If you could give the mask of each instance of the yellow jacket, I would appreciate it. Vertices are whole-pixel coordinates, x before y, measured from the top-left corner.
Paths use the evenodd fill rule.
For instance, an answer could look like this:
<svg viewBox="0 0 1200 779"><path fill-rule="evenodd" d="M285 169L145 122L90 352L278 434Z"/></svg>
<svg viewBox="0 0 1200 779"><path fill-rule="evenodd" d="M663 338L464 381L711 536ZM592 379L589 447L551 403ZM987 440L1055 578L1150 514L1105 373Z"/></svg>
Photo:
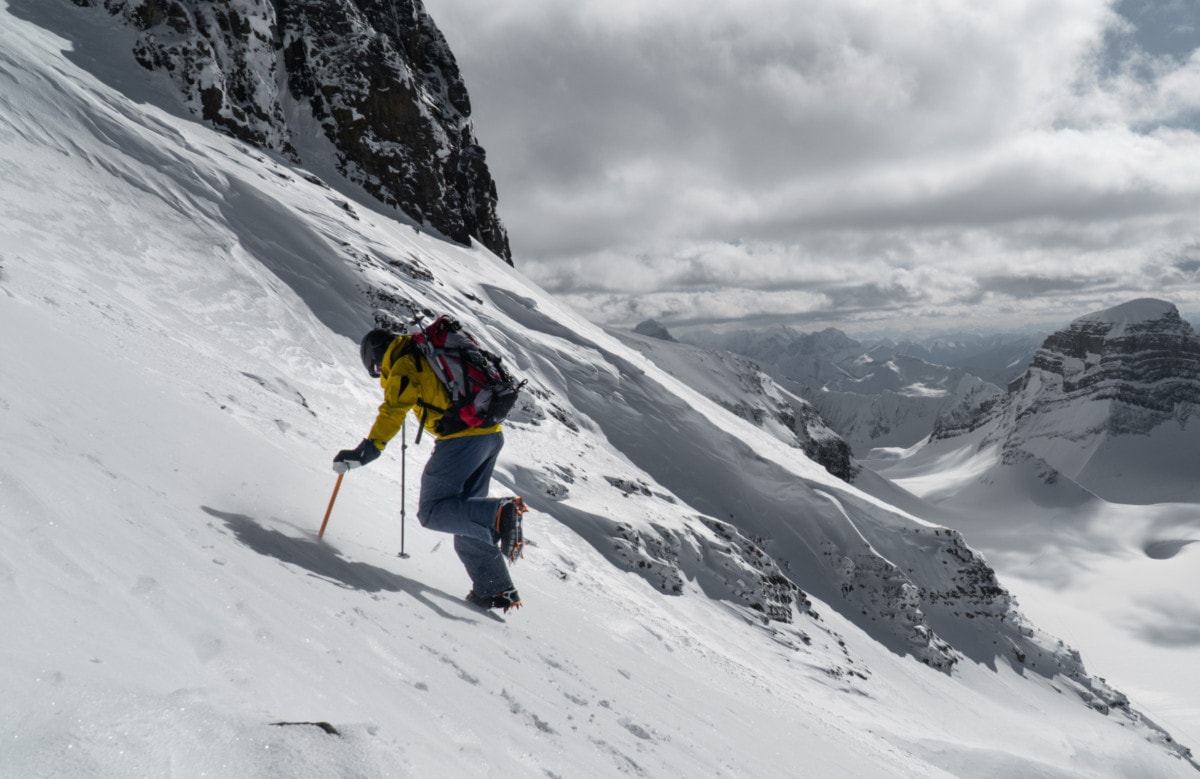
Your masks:
<svg viewBox="0 0 1200 779"><path fill-rule="evenodd" d="M381 451L400 429L409 411L416 408L418 417L423 419L425 429L440 439L446 439L494 433L501 430L501 425L469 428L444 436L437 433L437 425L443 415L441 410L449 407L452 402L448 392L425 359L416 349L406 350L410 336L398 336L389 346L380 365L380 383L385 396L368 436Z"/></svg>

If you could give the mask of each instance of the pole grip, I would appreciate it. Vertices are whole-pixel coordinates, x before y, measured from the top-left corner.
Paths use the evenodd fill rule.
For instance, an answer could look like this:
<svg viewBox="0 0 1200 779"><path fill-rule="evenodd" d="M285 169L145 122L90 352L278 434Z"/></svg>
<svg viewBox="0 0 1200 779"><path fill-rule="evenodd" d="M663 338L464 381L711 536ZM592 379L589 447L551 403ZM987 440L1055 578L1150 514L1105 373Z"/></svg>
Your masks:
<svg viewBox="0 0 1200 779"><path fill-rule="evenodd" d="M343 479L345 472L339 473L326 511L318 535L318 540L322 539L335 501Z"/></svg>

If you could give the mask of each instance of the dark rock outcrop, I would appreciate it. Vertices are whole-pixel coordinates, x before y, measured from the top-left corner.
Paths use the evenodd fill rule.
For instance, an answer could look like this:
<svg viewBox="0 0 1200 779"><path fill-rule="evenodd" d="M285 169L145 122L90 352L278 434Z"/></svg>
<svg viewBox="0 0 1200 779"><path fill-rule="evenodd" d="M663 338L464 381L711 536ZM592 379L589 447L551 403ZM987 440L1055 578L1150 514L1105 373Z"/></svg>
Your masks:
<svg viewBox="0 0 1200 779"><path fill-rule="evenodd" d="M497 213L497 192L470 120L471 109L467 91L449 46L419 0L73 0L80 6L103 6L141 31L134 54L145 68L167 72L180 89L188 106L205 120L247 142L280 153L301 164L311 164L313 155L330 154L339 173L385 204L465 245L474 239L512 264L507 235Z"/></svg>
<svg viewBox="0 0 1200 779"><path fill-rule="evenodd" d="M634 332L638 334L670 342L677 342L666 327L655 319L649 319L640 323L634 328Z"/></svg>
<svg viewBox="0 0 1200 779"><path fill-rule="evenodd" d="M1141 299L1076 320L1066 329L1048 337L1036 355L1030 370L1038 370L1060 381L1063 396L1083 395L1144 411L1143 420L1133 432L1141 432L1175 414L1183 405L1200 403L1200 339L1174 306L1163 301ZM1120 415L1114 415L1112 432L1122 432Z"/></svg>
<svg viewBox="0 0 1200 779"><path fill-rule="evenodd" d="M1048 336L1023 379L1011 389L1024 390L1035 376L1043 390L1042 403L1065 404L1081 398L1112 403L1107 431L1114 434L1146 432L1172 417L1186 418L1200 401L1200 338L1172 304L1154 299L1140 299L1075 320L1065 329Z"/></svg>

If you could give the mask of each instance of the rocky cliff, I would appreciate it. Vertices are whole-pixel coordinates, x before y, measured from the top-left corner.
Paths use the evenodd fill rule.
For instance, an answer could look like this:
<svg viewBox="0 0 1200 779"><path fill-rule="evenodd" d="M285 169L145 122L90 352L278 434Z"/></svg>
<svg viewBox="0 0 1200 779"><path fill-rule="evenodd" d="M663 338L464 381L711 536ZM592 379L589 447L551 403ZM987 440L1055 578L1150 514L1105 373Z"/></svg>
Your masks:
<svg viewBox="0 0 1200 779"><path fill-rule="evenodd" d="M419 0L72 0L79 6L101 6L139 31L134 54L142 66L167 73L180 90L187 106L203 119L245 141L282 154L297 163L311 167L316 157L331 156L336 171L384 204L464 245L474 239L512 264L508 237L497 213L497 191L471 123L468 94L449 46Z"/></svg>
<svg viewBox="0 0 1200 779"><path fill-rule="evenodd" d="M1200 449L1200 429L1195 418L1200 399L1200 338L1170 302L1153 299L1140 299L1078 318L1046 339L1023 376L1011 383L1006 397L974 405L974 415L962 412L939 421L933 439L954 439L970 435L978 437L980 447L1000 445L1004 463L1042 462L1048 480L1064 475L1102 498L1119 502L1144 503L1191 499L1199 495L1192 471Z"/></svg>
<svg viewBox="0 0 1200 779"><path fill-rule="evenodd" d="M1108 426L1111 433L1144 433L1173 416L1185 421L1200 398L1200 339L1172 304L1160 300L1140 299L1075 320L1069 327L1048 337L1036 355L1025 381L1037 370L1047 385L1061 391L1060 403L1081 397L1096 401L1111 401L1113 411Z"/></svg>

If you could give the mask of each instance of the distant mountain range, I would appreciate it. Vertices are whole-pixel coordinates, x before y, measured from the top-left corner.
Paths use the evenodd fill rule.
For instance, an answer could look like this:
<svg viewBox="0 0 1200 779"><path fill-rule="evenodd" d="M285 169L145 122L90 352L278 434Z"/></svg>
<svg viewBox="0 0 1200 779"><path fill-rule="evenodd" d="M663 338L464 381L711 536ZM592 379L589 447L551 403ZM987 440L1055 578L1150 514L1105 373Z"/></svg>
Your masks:
<svg viewBox="0 0 1200 779"><path fill-rule="evenodd" d="M848 442L857 457L864 457L875 447L909 447L929 435L940 415L961 402L961 392L988 392L979 379L996 394L1027 367L1039 343L1034 337L1016 335L970 336L954 339L941 338L922 343L909 340L898 343L890 341L861 342L834 328L806 334L785 326L762 330L687 335L687 342L744 355L755 362L782 387L810 402L832 429Z"/></svg>

